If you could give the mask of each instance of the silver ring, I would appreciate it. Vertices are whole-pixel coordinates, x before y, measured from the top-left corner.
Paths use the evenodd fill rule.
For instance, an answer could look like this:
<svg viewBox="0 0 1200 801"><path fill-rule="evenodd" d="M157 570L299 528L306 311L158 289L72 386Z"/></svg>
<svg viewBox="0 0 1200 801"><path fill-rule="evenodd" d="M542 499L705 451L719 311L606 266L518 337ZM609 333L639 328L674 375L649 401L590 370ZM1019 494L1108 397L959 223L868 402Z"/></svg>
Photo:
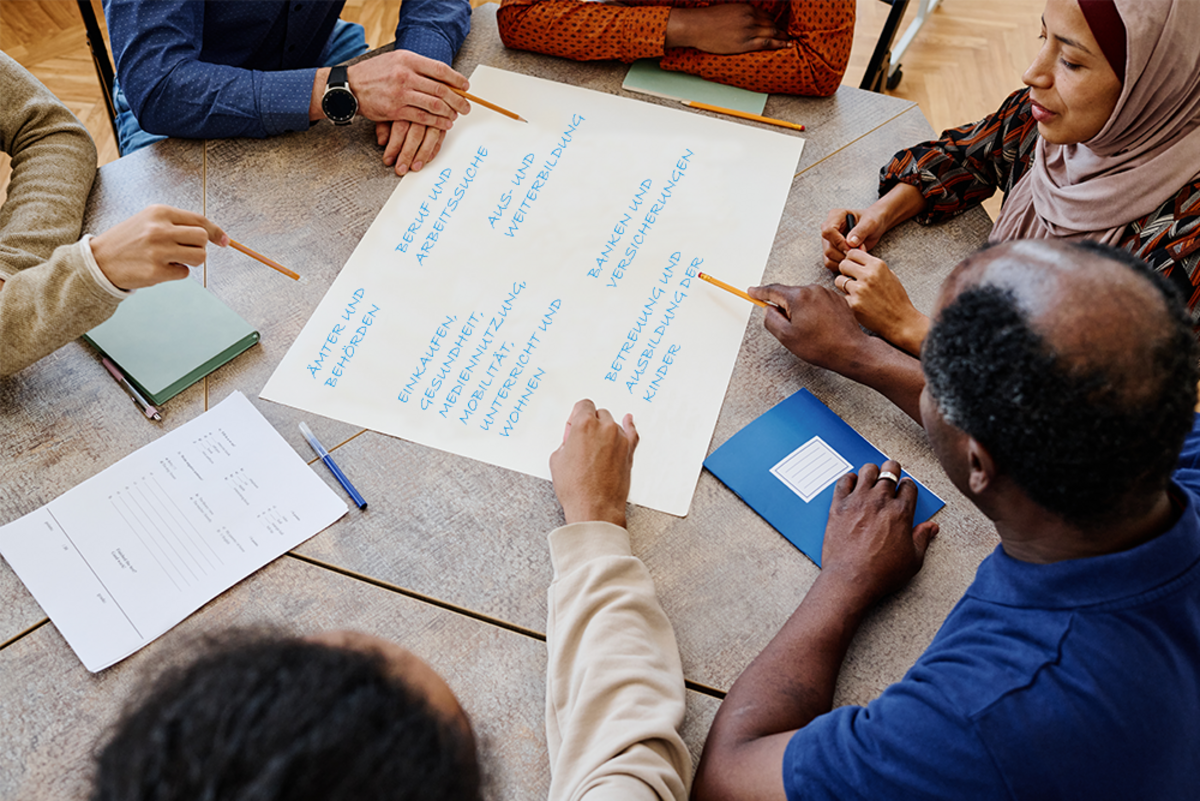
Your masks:
<svg viewBox="0 0 1200 801"><path fill-rule="evenodd" d="M877 481L886 479L898 484L899 477L893 473L889 471L883 471L878 475Z"/></svg>

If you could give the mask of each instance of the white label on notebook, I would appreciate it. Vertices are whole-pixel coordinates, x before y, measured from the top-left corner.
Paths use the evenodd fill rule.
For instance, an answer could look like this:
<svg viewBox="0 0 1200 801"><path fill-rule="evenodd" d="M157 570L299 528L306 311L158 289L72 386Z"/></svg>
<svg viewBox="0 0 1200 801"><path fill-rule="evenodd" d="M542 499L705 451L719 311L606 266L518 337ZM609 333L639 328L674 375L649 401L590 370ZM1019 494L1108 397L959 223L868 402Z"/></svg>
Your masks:
<svg viewBox="0 0 1200 801"><path fill-rule="evenodd" d="M814 437L791 453L770 469L770 472L806 502L810 501L852 468L849 462L819 437Z"/></svg>

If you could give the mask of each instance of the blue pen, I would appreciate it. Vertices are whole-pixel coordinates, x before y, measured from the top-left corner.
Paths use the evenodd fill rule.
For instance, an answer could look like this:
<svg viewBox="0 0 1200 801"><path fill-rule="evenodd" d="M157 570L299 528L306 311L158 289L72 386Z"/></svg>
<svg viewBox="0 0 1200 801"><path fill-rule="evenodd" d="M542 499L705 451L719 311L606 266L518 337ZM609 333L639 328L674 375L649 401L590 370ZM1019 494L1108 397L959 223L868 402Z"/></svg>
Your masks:
<svg viewBox="0 0 1200 801"><path fill-rule="evenodd" d="M313 433L304 422L299 422L299 428L313 449L329 469L337 480L355 503L359 509L367 508L367 503L339 468L323 445L319 442Z"/></svg>

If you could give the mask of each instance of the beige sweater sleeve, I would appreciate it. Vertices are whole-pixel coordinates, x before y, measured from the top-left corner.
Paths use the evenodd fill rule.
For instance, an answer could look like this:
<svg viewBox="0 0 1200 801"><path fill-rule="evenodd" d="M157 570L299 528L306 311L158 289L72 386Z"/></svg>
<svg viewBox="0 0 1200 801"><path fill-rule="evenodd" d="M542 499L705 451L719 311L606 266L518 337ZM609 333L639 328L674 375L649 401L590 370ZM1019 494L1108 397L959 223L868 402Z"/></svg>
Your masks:
<svg viewBox="0 0 1200 801"><path fill-rule="evenodd" d="M124 293L114 289L95 265L85 243L70 244L79 238L83 211L96 171L96 150L86 129L44 86L8 56L0 52L0 149L12 156L12 172L6 199L0 209L0 330L0 375L10 375L82 334L111 315Z"/></svg>
<svg viewBox="0 0 1200 801"><path fill-rule="evenodd" d="M673 630L656 597L654 585L644 564L632 555L627 530L609 523L591 522L563 526L549 535L555 577L549 589L547 698L546 703L547 733L551 766L550 801L635 801L639 799L687 799L692 773L691 757L678 732L685 713L685 689L680 658Z"/></svg>

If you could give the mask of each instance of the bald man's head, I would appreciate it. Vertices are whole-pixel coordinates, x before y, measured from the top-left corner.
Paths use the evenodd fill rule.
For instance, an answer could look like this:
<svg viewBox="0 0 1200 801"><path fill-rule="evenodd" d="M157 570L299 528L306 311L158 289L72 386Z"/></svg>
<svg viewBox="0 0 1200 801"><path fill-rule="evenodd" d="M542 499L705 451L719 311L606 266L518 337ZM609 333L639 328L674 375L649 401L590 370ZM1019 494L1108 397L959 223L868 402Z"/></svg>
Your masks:
<svg viewBox="0 0 1200 801"><path fill-rule="evenodd" d="M1005 243L976 253L954 270L943 288L935 321L921 354L928 390L945 420L984 444L1002 471L1040 505L1076 524L1136 514L1166 485L1191 422L1196 398L1197 351L1188 316L1172 287L1129 253L1093 243L1077 244L1040 240Z"/></svg>

